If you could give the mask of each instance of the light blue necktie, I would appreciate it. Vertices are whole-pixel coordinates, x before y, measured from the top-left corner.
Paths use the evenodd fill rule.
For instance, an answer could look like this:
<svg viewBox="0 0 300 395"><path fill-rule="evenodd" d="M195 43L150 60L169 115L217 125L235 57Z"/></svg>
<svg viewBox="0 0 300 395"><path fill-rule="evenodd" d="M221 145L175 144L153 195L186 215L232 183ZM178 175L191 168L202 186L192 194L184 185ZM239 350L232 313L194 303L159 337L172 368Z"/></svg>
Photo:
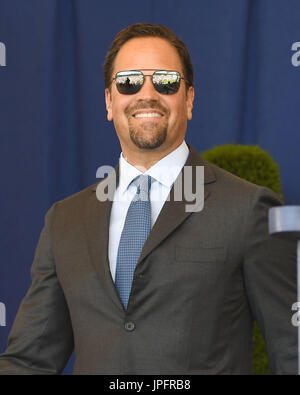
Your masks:
<svg viewBox="0 0 300 395"><path fill-rule="evenodd" d="M151 229L151 203L149 198L151 185L151 177L146 175L141 175L134 179L133 182L137 187L137 191L128 209L123 230L121 236L117 255L116 274L115 283L124 306L126 310L131 289L135 268L140 256L142 249Z"/></svg>

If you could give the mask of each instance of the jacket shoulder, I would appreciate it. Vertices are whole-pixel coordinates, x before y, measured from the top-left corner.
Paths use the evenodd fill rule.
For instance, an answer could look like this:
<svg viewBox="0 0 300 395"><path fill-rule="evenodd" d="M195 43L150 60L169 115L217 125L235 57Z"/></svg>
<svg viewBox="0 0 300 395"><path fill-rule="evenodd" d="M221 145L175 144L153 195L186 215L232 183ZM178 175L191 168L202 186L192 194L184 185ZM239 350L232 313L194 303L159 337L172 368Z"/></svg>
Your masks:
<svg viewBox="0 0 300 395"><path fill-rule="evenodd" d="M274 191L267 187L255 184L240 177L231 173L228 171L214 164L208 162L202 159L204 166L206 166L214 173L215 177L217 190L222 194L223 198L227 198L232 201L241 199L245 201L255 199L255 197L266 196L276 200L278 204L282 204L280 197Z"/></svg>
<svg viewBox="0 0 300 395"><path fill-rule="evenodd" d="M90 185L79 191L63 199L57 201L52 205L54 206L64 208L70 207L79 206L85 203L91 196L95 195L95 191L97 186L99 183L99 181L95 183Z"/></svg>

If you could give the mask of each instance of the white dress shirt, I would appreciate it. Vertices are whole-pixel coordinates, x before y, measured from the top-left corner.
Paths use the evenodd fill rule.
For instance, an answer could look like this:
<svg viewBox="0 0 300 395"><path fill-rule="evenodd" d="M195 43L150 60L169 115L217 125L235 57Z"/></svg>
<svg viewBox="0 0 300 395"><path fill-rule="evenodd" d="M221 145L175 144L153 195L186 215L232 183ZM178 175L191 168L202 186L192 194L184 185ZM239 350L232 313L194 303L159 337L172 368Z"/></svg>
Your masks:
<svg viewBox="0 0 300 395"><path fill-rule="evenodd" d="M136 193L136 186L130 184L134 178L142 174L149 175L153 178L150 192L151 210L151 227L153 227L175 181L183 167L187 159L189 152L187 145L184 140L181 145L173 151L164 157L144 173L143 173L135 167L127 162L121 152L119 163L119 185L115 192L111 211L109 233L109 249L108 253L112 278L115 280L116 265L118 248L128 209L131 202Z"/></svg>

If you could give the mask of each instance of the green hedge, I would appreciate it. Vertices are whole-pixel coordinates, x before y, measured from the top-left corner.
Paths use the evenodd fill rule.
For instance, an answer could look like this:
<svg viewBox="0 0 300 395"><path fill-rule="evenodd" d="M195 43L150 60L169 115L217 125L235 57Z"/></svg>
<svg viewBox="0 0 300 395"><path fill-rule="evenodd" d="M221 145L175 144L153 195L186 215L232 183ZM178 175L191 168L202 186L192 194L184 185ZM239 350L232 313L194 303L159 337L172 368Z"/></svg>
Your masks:
<svg viewBox="0 0 300 395"><path fill-rule="evenodd" d="M202 153L201 156L206 160L240 177L258 185L265 186L269 188L282 197L279 167L269 153L258 146L234 144L227 144L225 145L217 146ZM264 375L271 374L268 365L268 360L265 342L256 323L255 322L253 334L253 372L257 375Z"/></svg>

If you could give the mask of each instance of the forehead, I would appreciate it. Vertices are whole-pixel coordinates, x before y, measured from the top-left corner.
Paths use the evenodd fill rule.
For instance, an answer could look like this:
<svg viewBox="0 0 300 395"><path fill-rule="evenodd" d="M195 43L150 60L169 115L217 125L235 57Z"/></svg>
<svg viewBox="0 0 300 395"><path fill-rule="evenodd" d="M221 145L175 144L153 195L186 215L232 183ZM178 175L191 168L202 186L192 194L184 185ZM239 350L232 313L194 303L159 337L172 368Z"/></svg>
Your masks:
<svg viewBox="0 0 300 395"><path fill-rule="evenodd" d="M176 48L171 45L167 40L155 37L143 37L131 39L124 44L119 51L115 59L114 66L114 73L125 70L150 69L162 69L178 71L182 74L182 67L180 58Z"/></svg>

